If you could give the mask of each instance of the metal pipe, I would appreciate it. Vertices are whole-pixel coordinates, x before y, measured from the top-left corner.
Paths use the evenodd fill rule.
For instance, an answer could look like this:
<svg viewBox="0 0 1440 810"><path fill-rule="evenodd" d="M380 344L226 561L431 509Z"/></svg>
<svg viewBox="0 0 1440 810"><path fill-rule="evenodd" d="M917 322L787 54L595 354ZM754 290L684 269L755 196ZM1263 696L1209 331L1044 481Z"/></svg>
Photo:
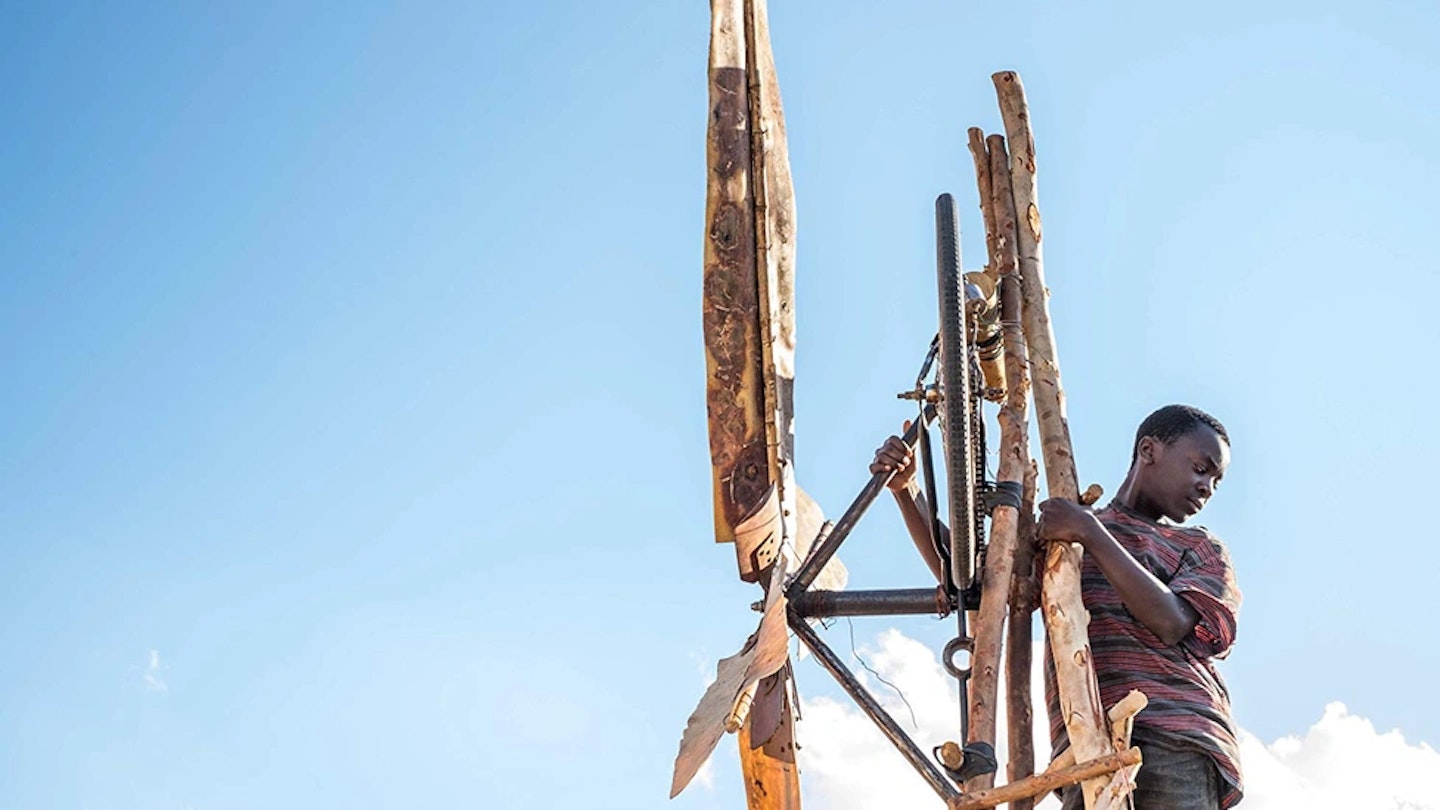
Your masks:
<svg viewBox="0 0 1440 810"><path fill-rule="evenodd" d="M968 666L961 672L952 672L958 680L960 729L961 739L967 743L970 742L969 733L969 693L971 668L974 664L973 658L967 661ZM974 639L968 636L967 619L967 611L962 603L961 609L957 610L957 624L958 634L955 640L963 647L968 646L969 653L973 656L974 646ZM946 668L951 671L954 666L951 653L947 644Z"/></svg>
<svg viewBox="0 0 1440 810"><path fill-rule="evenodd" d="M942 588L922 588L918 589L903 589L844 591L814 590L806 591L790 602L790 607L799 615L808 618L851 616L930 615L942 617L950 612L951 606L949 598Z"/></svg>
<svg viewBox="0 0 1440 810"><path fill-rule="evenodd" d="M799 569L787 589L787 597L793 601L807 590L861 518L894 475L894 470L887 472L875 473L855 500L836 523L829 536L812 548L811 552ZM904 434L903 441L913 449L920 430L934 418L936 412L933 406L926 406L923 420L917 420Z"/></svg>
<svg viewBox="0 0 1440 810"><path fill-rule="evenodd" d="M788 614L790 627L812 652L818 661L837 681L875 723L881 731L944 801L948 802L959 797L960 793L892 718L858 682L844 664L803 619L792 611Z"/></svg>
<svg viewBox="0 0 1440 810"><path fill-rule="evenodd" d="M927 426L918 433L919 469L923 481L929 525L931 545L935 549L941 564L941 582L952 583L953 554L943 544L942 526L939 516L939 502L937 496L937 481L934 465L932 444Z"/></svg>

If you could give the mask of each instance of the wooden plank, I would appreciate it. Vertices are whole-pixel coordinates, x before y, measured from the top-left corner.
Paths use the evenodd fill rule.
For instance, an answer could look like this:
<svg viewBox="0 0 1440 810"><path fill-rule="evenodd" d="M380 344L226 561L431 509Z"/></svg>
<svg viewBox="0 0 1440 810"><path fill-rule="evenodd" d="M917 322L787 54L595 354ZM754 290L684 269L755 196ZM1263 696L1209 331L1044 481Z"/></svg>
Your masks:
<svg viewBox="0 0 1440 810"><path fill-rule="evenodd" d="M751 193L751 145L744 0L713 0L709 64L709 114L706 145L707 163L706 215L703 282L703 326L707 376L706 385L716 541L733 542L735 527L760 506L772 483L766 436L754 211Z"/></svg>

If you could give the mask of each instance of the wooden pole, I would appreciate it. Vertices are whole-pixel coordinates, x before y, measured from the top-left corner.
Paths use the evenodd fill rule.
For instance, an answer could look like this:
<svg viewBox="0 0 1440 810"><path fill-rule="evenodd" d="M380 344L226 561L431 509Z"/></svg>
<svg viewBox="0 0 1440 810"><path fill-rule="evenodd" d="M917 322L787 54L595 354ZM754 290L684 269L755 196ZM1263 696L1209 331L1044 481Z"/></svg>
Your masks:
<svg viewBox="0 0 1440 810"><path fill-rule="evenodd" d="M980 198L980 207L986 235L987 255L987 264L983 271L994 281L998 280L998 271L995 265L997 231L992 201L992 172L990 164L992 157L981 129L973 127L967 131L969 148L974 162Z"/></svg>
<svg viewBox="0 0 1440 810"><path fill-rule="evenodd" d="M1019 799L1032 798L1058 788L1084 780L1098 779L1108 785L1107 775L1125 767L1139 764L1143 758L1139 748L1131 748L1117 753L1113 753L1062 769L1046 772L996 788L965 794L949 802L949 810L982 810Z"/></svg>
<svg viewBox="0 0 1440 810"><path fill-rule="evenodd" d="M1053 332L1051 328L1044 277L1033 133L1022 83L1016 72L1004 71L993 75L1010 150L1011 185L1019 221L1017 247L1024 292L1023 318L1049 496L1079 501L1079 491ZM1054 543L1047 551L1042 592L1043 611L1056 670L1061 712L1077 760L1086 761L1114 753L1095 676L1088 639L1089 618L1081 596L1080 566L1081 552L1077 544ZM1108 783L1103 777L1084 782L1085 807L1092 810Z"/></svg>
<svg viewBox="0 0 1440 810"><path fill-rule="evenodd" d="M970 142L980 180L981 193L987 195L982 207L986 212L987 244L990 248L990 265L1001 277L1002 332L1009 330L1004 340L1006 393L998 417L1001 432L997 481L1021 486L1031 465L1028 446L1026 351L1019 323L1021 300L1015 264L1014 239L995 229L1004 215L997 210L993 181L995 166L1004 167L1003 139L996 136L987 146L978 129L970 129ZM969 686L970 712L970 741L995 742L998 708L997 694L1003 635L1016 554L1020 511L1012 506L997 506L992 515L992 532L982 580L981 604L975 627L974 669ZM994 774L984 774L968 780L964 787L967 792L988 788L994 785ZM1020 642L1029 645L1028 636Z"/></svg>
<svg viewBox="0 0 1440 810"><path fill-rule="evenodd" d="M987 297L993 292L998 298L998 278L995 263L997 233L992 201L992 181L991 158L982 131L973 127L968 130L968 142L974 163L980 199L980 206L986 234L987 262L983 270L986 285L981 285ZM982 317L976 334L978 354L985 383L984 397L990 401L1003 403L1006 387L1003 348L997 343L986 340L994 336L993 323ZM967 274L967 278L973 278L973 274Z"/></svg>
<svg viewBox="0 0 1440 810"><path fill-rule="evenodd" d="M1005 354L1007 389L1006 402L999 415L1003 437L1010 420L1010 430L1022 435L1017 448L1002 443L1001 465L1011 464L1009 480L1019 480L1028 498L1022 498L1023 525L1013 548L1012 580L1003 586L1010 608L1007 666L1007 707L1009 749L1007 776L1011 783L1034 773L1033 714L1030 685L1032 597L1027 603L1015 604L1014 581L1030 581L1033 568L1033 515L1036 472L1028 447L1027 398L1030 392L1028 351L1022 325L1022 286L1018 264L1016 215L1005 137L993 134L986 140L991 178L991 212L996 234L996 253L992 262L998 279L1001 303L1001 325Z"/></svg>
<svg viewBox="0 0 1440 810"><path fill-rule="evenodd" d="M1015 568L1012 581L1010 613L1007 628L1006 666L1007 698L1006 712L1008 733L1007 781L1016 782L1035 773L1035 755L1033 735L1034 713L1031 691L1032 683L1031 671L1033 658L1031 637L1038 584L1036 568L1034 507L1038 476L1038 470L1032 458L1025 475ZM1021 798L1010 803L1011 810L1033 810L1034 798Z"/></svg>

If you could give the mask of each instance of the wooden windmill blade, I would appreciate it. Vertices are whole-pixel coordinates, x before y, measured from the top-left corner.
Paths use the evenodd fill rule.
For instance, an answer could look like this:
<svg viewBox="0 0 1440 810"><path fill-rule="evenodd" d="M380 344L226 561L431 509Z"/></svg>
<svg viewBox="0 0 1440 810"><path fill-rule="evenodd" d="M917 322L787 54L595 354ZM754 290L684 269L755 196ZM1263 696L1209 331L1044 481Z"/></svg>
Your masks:
<svg viewBox="0 0 1440 810"><path fill-rule="evenodd" d="M703 321L716 541L735 543L740 578L766 586L766 619L740 652L721 663L728 678L717 678L688 723L677 759L672 794L678 793L714 747L722 727L736 729L750 810L798 810L800 801L794 739L794 699L784 630L777 631L774 617L784 618L783 576L795 568L824 521L817 506L796 486L793 465L794 300L795 210L783 120L764 0L711 0ZM844 587L844 569L837 561L822 574L833 588Z"/></svg>
<svg viewBox="0 0 1440 810"><path fill-rule="evenodd" d="M750 194L750 127L743 6L738 0L713 0L709 76L710 105L706 147L707 161L706 226L704 245L703 333L705 342L708 426L713 475L715 533L717 542L734 542L736 527L761 504L772 484L765 441L764 396L753 210Z"/></svg>
<svg viewBox="0 0 1440 810"><path fill-rule="evenodd" d="M778 85L769 81L775 114L754 109L768 83L755 80L759 71L771 66L767 31L756 32L756 0L712 0L709 124L707 134L707 178L703 316L707 374L707 405L713 477L716 540L730 543L740 522L758 511L774 485L782 498L783 474L793 451L793 207L783 127L778 121ZM758 15L763 26L763 0ZM767 58L756 59L762 48Z"/></svg>

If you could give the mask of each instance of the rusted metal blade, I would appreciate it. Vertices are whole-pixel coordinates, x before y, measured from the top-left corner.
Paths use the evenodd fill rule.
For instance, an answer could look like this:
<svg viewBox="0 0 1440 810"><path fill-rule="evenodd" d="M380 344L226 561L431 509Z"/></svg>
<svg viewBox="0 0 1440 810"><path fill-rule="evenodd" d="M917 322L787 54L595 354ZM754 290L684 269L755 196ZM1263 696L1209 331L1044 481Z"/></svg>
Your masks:
<svg viewBox="0 0 1440 810"><path fill-rule="evenodd" d="M733 542L737 525L758 508L773 483L766 443L765 410L752 185L751 139L744 0L712 0L707 141L706 227L704 244L703 321L707 375L707 408L714 491L715 540Z"/></svg>
<svg viewBox="0 0 1440 810"><path fill-rule="evenodd" d="M787 545L783 540L785 529L778 487L772 486L755 512L747 516L735 528L735 549L741 579L748 582L757 582L777 557L783 555L787 557L787 570L794 571L807 556L818 538L829 532L822 508L804 490L796 486L794 543ZM848 581L848 571L838 557L832 557L821 570L812 586L825 590L843 590Z"/></svg>
<svg viewBox="0 0 1440 810"><path fill-rule="evenodd" d="M745 701L736 700L762 677L772 676L786 660L788 634L779 587L824 523L801 527L800 495L793 466L794 302L795 228L794 203L784 126L764 0L712 0L703 313L707 376L707 409L712 467L716 541L736 543L741 578L755 582L771 566L765 618L748 648L721 663L719 675L686 728L671 794L681 790L711 751L726 720L745 718L740 730L741 758L750 810L799 810L799 788L793 741L793 707L785 676L771 677ZM843 566L826 570L843 587ZM771 669L757 664L774 653L779 659ZM766 629L778 605L779 628ZM764 647L778 637L776 650Z"/></svg>
<svg viewBox="0 0 1440 810"><path fill-rule="evenodd" d="M771 486L778 487L781 505L793 515L793 397L795 328L794 303L795 228L794 201L780 100L763 0L711 0L710 111L707 135L707 175L703 318L707 373L707 406L714 492L716 541L732 542L739 522L757 510Z"/></svg>
<svg viewBox="0 0 1440 810"><path fill-rule="evenodd" d="M671 798L679 794L688 784L711 753L725 729L726 718L730 715L737 698L752 685L782 669L788 659L788 643L787 606L783 585L787 569L783 556L772 569L764 614L758 628L737 654L719 660L716 679L707 689L688 721L681 740L672 777Z"/></svg>

